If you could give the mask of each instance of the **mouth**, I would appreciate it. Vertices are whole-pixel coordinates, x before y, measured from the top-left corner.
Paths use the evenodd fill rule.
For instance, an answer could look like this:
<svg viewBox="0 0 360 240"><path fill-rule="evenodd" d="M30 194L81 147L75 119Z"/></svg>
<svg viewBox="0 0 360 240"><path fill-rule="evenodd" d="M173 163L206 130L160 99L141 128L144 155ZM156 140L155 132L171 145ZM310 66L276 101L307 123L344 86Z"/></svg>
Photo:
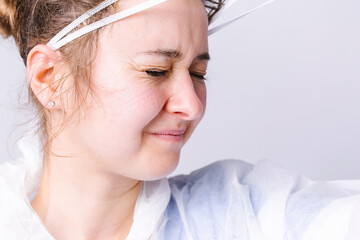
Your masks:
<svg viewBox="0 0 360 240"><path fill-rule="evenodd" d="M158 138L166 141L175 142L182 142L184 134L184 133L186 129L181 129L183 130L165 130L153 133L150 134Z"/></svg>
<svg viewBox="0 0 360 240"><path fill-rule="evenodd" d="M151 134L154 136L160 139L172 142L181 142L183 138L183 135L178 135L162 134Z"/></svg>

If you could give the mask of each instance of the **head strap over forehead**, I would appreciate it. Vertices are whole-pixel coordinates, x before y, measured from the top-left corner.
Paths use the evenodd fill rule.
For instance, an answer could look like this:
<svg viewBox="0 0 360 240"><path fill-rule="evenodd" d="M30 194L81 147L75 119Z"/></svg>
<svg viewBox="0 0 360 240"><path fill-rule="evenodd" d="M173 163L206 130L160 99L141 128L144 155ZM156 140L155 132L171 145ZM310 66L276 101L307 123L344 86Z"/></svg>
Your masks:
<svg viewBox="0 0 360 240"><path fill-rule="evenodd" d="M97 6L82 15L76 19L68 25L52 38L47 44L52 50L57 50L68 43L90 32L109 24L122 19L139 12L157 5L164 2L169 0L148 0L132 7L104 18L91 24L84 27L70 34L69 33L78 26L85 21L98 12L116 2L120 0L105 0ZM209 28L208 35L210 35L222 29L232 23L236 21L258 9L274 1L275 0L269 0L257 7L252 9L229 20L213 28ZM238 0L228 0L225 4L214 17L209 27L211 27L216 20L222 15L224 14L229 7Z"/></svg>

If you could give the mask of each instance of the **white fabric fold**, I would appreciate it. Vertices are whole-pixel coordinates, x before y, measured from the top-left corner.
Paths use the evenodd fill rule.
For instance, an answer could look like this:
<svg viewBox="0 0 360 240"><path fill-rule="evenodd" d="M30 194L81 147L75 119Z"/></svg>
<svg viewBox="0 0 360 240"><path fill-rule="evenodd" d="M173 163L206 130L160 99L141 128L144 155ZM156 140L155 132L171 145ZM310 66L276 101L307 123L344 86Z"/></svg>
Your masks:
<svg viewBox="0 0 360 240"><path fill-rule="evenodd" d="M20 162L19 163L23 164L26 172L24 182L25 182L24 186L27 194L30 199L37 190L40 180L43 167L43 152L40 139L37 134L35 134L28 132L23 138L18 141L17 146L24 156L16 161Z"/></svg>
<svg viewBox="0 0 360 240"><path fill-rule="evenodd" d="M163 215L165 211L171 195L168 181L167 177L159 180L155 181L144 182L143 187L136 204L134 215L134 220L129 234L126 240L131 240L150 239L154 232L157 228L163 218Z"/></svg>

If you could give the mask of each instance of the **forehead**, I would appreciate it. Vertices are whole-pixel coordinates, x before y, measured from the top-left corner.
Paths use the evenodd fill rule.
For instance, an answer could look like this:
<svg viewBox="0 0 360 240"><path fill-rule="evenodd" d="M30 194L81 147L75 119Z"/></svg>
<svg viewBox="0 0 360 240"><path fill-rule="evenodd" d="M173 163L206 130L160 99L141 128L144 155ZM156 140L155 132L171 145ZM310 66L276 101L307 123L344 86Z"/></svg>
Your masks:
<svg viewBox="0 0 360 240"><path fill-rule="evenodd" d="M207 42L207 30L208 28L207 15L203 2L200 0L167 0L166 2L138 13L130 16L111 25L100 34L99 41L99 48L111 46L112 51L120 51L123 53L150 51L156 49L174 49L180 52L194 52L194 54L201 52L206 52L208 47ZM127 0L118 2L118 10L123 10L135 5L145 0Z"/></svg>

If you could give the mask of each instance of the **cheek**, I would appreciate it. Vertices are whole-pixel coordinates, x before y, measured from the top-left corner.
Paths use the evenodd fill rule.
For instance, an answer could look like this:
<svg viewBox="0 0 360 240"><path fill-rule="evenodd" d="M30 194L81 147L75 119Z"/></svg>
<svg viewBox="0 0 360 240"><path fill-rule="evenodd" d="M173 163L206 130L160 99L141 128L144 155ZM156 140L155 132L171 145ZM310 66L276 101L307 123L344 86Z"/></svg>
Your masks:
<svg viewBox="0 0 360 240"><path fill-rule="evenodd" d="M104 111L104 118L99 120L107 124L110 132L114 131L116 129L122 132L122 137L125 133L132 135L131 139L138 135L144 130L145 126L155 118L163 108L163 100L160 93L158 93L152 88L145 89L134 89L129 91L107 95L102 100Z"/></svg>
<svg viewBox="0 0 360 240"><path fill-rule="evenodd" d="M197 91L197 92L199 99L201 102L203 106L203 114L205 113L207 102L207 89L205 83L204 86L200 88L201 89Z"/></svg>
<svg viewBox="0 0 360 240"><path fill-rule="evenodd" d="M118 166L119 159L132 159L136 158L143 146L143 136L147 126L159 113L162 109L162 102L161 95L156 94L155 90L143 89L144 90L137 89L137 91L133 91L126 93L114 93L101 96L102 100L98 107L92 109L88 112L86 125L82 131L92 135L91 140L89 136L84 139L88 147L92 153L102 157L104 159L108 159L106 165L113 166ZM120 160L125 167L127 163Z"/></svg>
<svg viewBox="0 0 360 240"><path fill-rule="evenodd" d="M205 114L207 102L207 90L206 83L200 83L199 85L195 86L195 90L199 100L203 108L202 116L198 119L196 121L197 123L200 122L204 114Z"/></svg>

